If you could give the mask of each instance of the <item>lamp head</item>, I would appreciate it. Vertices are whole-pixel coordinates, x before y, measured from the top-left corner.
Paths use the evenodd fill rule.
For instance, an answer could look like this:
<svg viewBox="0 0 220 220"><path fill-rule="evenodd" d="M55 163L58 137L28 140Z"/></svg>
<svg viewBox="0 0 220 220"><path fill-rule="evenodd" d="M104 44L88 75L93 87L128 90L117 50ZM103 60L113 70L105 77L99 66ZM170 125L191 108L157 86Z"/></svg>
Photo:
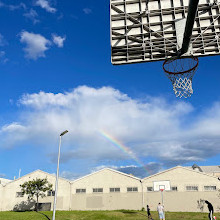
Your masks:
<svg viewBox="0 0 220 220"><path fill-rule="evenodd" d="M66 130L59 135L62 136L66 134L67 132L68 134L68 130Z"/></svg>

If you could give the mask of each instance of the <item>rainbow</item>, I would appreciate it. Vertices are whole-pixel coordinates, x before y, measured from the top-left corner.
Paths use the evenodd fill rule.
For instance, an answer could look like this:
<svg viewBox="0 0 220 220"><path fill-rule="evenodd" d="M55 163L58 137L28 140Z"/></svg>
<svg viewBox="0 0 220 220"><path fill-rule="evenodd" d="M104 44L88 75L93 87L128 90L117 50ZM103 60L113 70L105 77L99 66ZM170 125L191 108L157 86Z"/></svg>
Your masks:
<svg viewBox="0 0 220 220"><path fill-rule="evenodd" d="M103 137L109 141L115 146L126 154L130 156L137 164L139 167L143 167L146 171L148 176L149 175L151 174L150 170L147 169L145 164L136 156L132 150L127 147L118 140L106 132L102 130L103 131L99 131L99 132Z"/></svg>

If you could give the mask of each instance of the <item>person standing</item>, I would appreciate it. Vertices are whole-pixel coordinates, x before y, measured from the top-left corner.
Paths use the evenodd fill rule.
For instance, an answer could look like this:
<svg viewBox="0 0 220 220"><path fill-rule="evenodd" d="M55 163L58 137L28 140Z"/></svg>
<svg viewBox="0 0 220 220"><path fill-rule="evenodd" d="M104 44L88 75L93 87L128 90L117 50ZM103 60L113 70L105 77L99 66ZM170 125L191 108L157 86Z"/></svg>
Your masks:
<svg viewBox="0 0 220 220"><path fill-rule="evenodd" d="M157 210L159 215L159 219L161 220L165 220L164 210L164 206L159 203L157 207Z"/></svg>
<svg viewBox="0 0 220 220"><path fill-rule="evenodd" d="M214 210L212 204L206 200L205 202L207 205L209 212L209 216L208 214L209 220L213 220L213 216Z"/></svg>
<svg viewBox="0 0 220 220"><path fill-rule="evenodd" d="M147 210L148 220L151 219L149 220L153 220L153 219L151 215L149 206L147 204Z"/></svg>

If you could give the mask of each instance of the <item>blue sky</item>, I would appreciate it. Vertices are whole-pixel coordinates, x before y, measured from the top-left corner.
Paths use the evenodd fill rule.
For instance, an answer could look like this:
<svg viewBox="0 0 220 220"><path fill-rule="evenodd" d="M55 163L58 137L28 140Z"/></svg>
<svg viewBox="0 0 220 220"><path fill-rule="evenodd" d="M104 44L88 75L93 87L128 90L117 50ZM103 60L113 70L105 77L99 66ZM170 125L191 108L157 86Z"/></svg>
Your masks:
<svg viewBox="0 0 220 220"><path fill-rule="evenodd" d="M112 66L111 59L109 9L109 1L88 1L51 0L15 1L0 0L0 72L1 76L0 85L0 149L1 161L0 176L7 178L18 177L19 168L22 175L38 169L51 173L56 173L56 159L60 133L67 128L70 132L63 137L61 159L60 174L64 177L72 179L107 166L123 171L136 173L143 176L177 165L191 165L195 163L202 165L219 165L220 153L220 95L219 56L200 58L199 68L193 80L194 93L190 99L180 99L175 97L172 90L172 85L163 72L162 67L162 62L146 63L120 66ZM111 142L107 140L100 134L104 131L112 136L129 149L146 167L149 172L141 168L135 160Z"/></svg>

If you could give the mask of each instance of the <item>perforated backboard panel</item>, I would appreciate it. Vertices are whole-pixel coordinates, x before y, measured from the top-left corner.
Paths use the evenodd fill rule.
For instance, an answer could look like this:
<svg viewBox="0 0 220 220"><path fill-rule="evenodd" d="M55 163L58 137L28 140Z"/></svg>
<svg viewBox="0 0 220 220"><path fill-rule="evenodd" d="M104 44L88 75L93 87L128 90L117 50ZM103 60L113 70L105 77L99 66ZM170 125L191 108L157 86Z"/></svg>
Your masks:
<svg viewBox="0 0 220 220"><path fill-rule="evenodd" d="M181 48L181 45L187 16L189 0L110 0L111 21L111 37L112 59L112 64L121 64L154 61L163 60L175 53ZM220 0L200 0L199 3L198 10L193 30L190 47L188 52L185 56L191 54L194 56L201 56L216 55L220 54Z"/></svg>
<svg viewBox="0 0 220 220"><path fill-rule="evenodd" d="M154 181L154 191L160 191L161 189L167 191L169 191L171 189L170 186L170 181Z"/></svg>

